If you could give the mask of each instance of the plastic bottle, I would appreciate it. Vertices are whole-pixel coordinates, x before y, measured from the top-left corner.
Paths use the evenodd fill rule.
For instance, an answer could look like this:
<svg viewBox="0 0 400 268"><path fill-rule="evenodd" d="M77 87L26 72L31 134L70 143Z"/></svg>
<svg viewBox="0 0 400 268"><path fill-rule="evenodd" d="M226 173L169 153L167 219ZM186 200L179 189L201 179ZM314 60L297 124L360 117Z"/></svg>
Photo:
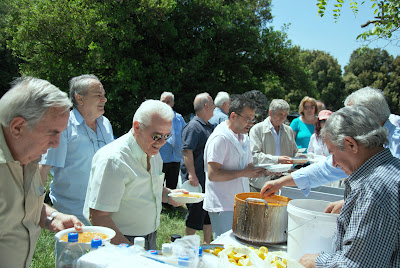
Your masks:
<svg viewBox="0 0 400 268"><path fill-rule="evenodd" d="M180 239L181 237L182 236L178 234L174 234L172 235L171 236L171 242L173 242L177 239Z"/></svg>
<svg viewBox="0 0 400 268"><path fill-rule="evenodd" d="M102 239L100 238L93 238L91 241L91 251L97 250L101 245L102 247Z"/></svg>
<svg viewBox="0 0 400 268"><path fill-rule="evenodd" d="M57 261L56 266L56 268L76 268L78 259L85 253L81 246L80 246L78 242L78 238L79 234L75 232L72 232L68 234L68 242Z"/></svg>
<svg viewBox="0 0 400 268"><path fill-rule="evenodd" d="M202 259L203 255L203 250L202 246L199 246L199 257L198 268L203 268L205 265Z"/></svg>
<svg viewBox="0 0 400 268"><path fill-rule="evenodd" d="M130 252L135 255L137 254L142 255L144 255L146 253L145 246L145 238L143 237L135 237L134 240L134 245L131 247L129 248L131 249Z"/></svg>

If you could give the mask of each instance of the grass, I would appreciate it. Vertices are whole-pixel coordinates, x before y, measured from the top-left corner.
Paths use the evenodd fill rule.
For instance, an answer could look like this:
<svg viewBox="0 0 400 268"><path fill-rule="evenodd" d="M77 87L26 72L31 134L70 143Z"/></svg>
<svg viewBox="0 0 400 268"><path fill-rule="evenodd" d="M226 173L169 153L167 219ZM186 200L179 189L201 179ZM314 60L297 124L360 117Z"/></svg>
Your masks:
<svg viewBox="0 0 400 268"><path fill-rule="evenodd" d="M158 229L157 242L157 249L161 249L163 243L170 242L170 238L172 234L180 234L183 238L185 229L185 217L187 210L185 207L179 207L175 209L165 209L164 207L161 214L160 225ZM47 230L43 230L39 238L33 258L33 260L30 266L32 268L46 268L55 267L54 252L55 241L54 237L54 233L52 233ZM199 231L196 233L202 237L202 231Z"/></svg>

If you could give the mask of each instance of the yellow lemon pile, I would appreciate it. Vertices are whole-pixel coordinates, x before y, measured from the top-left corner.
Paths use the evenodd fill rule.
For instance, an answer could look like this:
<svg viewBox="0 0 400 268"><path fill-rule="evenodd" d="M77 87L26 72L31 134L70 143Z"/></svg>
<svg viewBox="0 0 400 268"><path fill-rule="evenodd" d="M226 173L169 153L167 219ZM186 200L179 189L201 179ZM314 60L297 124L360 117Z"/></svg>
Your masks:
<svg viewBox="0 0 400 268"><path fill-rule="evenodd" d="M250 259L248 255L231 250L227 255L228 257L228 261L233 264L235 264L238 266L251 266L252 264ZM268 253L268 251L267 247L263 246L262 245L259 249L255 249L251 246L250 248L255 251L256 254L263 260L265 259ZM203 251L216 255L214 256L218 256L219 252L221 252L222 248L216 247L215 249L205 250Z"/></svg>
<svg viewBox="0 0 400 268"><path fill-rule="evenodd" d="M284 258L280 258L282 257L275 256L274 260L271 261L271 264L276 266L278 268L286 268L287 266L287 260Z"/></svg>

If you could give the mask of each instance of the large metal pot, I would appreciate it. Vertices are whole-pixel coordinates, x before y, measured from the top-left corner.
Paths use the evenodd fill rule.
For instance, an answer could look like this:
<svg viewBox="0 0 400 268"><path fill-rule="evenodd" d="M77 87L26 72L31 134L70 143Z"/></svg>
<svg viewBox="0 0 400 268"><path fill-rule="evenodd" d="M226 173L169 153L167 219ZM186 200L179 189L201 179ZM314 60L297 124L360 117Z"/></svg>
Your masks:
<svg viewBox="0 0 400 268"><path fill-rule="evenodd" d="M279 243L287 241L287 231L288 221L287 204L290 199L282 196L275 196L267 198L261 198L260 193L240 193L235 196L234 213L233 225L232 228L234 235L240 238L251 242L262 243Z"/></svg>

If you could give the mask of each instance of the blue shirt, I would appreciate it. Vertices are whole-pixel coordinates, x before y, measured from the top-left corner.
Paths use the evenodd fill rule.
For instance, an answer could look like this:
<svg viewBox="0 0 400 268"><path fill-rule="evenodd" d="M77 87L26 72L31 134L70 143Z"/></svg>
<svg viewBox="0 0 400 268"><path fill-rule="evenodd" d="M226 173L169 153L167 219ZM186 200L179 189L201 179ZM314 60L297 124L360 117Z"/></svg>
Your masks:
<svg viewBox="0 0 400 268"><path fill-rule="evenodd" d="M399 202L400 198L400 160L392 156L389 150L385 149L369 159L346 179L345 184L345 201L337 221L336 236L334 243L334 253L321 253L316 260L316 267L400 267L400 206Z"/></svg>
<svg viewBox="0 0 400 268"><path fill-rule="evenodd" d="M347 177L346 173L338 167L332 167L332 156L330 156L325 160L300 169L296 171L291 174L298 188L302 189L304 194L307 196L312 188L320 186L324 184L340 180ZM400 159L400 128L396 127L388 120L387 120L384 125L388 130L388 145L385 145L385 147L389 148L393 156Z"/></svg>
<svg viewBox="0 0 400 268"><path fill-rule="evenodd" d="M297 118L296 118L291 122L290 127L297 133L295 141L299 148L308 148L311 136L314 132L314 124L305 124L302 120L301 122L300 117L299 117Z"/></svg>
<svg viewBox="0 0 400 268"><path fill-rule="evenodd" d="M208 121L214 128L219 124L224 121L228 120L228 115L222 110L218 107L215 107L212 118Z"/></svg>
<svg viewBox="0 0 400 268"><path fill-rule="evenodd" d="M195 116L186 126L183 130L182 135L182 140L183 144L182 149L185 150L193 150L193 158L195 170L196 175L203 189L205 189L205 183L204 160L204 149L208 138L211 134L214 128L210 124L205 122L201 119L199 117ZM188 173L185 165L182 165L182 177L183 181L188 180Z"/></svg>
<svg viewBox="0 0 400 268"><path fill-rule="evenodd" d="M40 164L52 166L51 173L53 176L53 180L50 185L50 198L55 208L61 212L74 215L86 224L88 224L83 216L83 209L90 172L92 159L97 150L107 144L114 141L112 127L109 121L106 117L102 116L96 120L97 126L97 135L91 128L87 126L82 116L76 108L70 112L70 116L67 127L60 135L60 145L56 148L50 148L42 157Z"/></svg>
<svg viewBox="0 0 400 268"><path fill-rule="evenodd" d="M175 115L172 122L171 132L172 136L167 140L166 144L161 147L159 151L163 161L163 163L181 162L182 158L182 141L181 137L182 131L186 124L182 115L174 111Z"/></svg>

